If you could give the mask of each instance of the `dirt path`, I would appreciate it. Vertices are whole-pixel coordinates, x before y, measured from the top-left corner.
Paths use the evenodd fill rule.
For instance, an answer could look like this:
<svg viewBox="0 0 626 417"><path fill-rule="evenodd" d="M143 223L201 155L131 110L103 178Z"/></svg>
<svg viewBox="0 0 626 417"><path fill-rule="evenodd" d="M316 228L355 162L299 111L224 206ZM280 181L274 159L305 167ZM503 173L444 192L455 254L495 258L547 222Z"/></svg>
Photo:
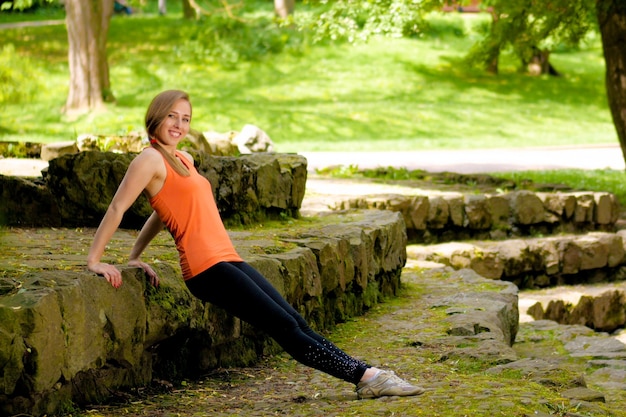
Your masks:
<svg viewBox="0 0 626 417"><path fill-rule="evenodd" d="M625 417L625 402L615 401L608 405L598 404L581 405L579 401L570 403L558 394L565 388L549 378L549 384L543 386L514 372L506 375L489 374L483 370L494 365L468 355L466 359L449 357L452 346L420 343L437 329L437 312L432 309L432 300L463 290L457 283L422 277L409 267L402 276L406 286L398 298L377 306L366 315L338 326L328 337L344 350L377 366L394 369L403 377L426 388L426 393L417 397L357 400L351 385L299 364L285 355L270 358L256 367L219 369L199 380L173 386L158 384L133 396L121 393L116 404L92 407L75 417L137 417L141 416L162 417L254 416L329 417L411 416L422 417L502 416L511 417L556 415L575 417L590 416ZM523 328L519 339L522 349L529 349L527 341L545 339L547 335ZM551 356L556 348L549 343L533 342L532 350L535 354ZM570 366L575 375L583 371L574 365L561 363L562 368Z"/></svg>
<svg viewBox="0 0 626 417"><path fill-rule="evenodd" d="M0 30L5 29L11 29L23 27L32 27L43 26L56 25L65 24L65 20L44 20L40 21L27 21L23 22L5 23L0 24Z"/></svg>
<svg viewBox="0 0 626 417"><path fill-rule="evenodd" d="M378 167L406 168L410 170L423 170L429 172L452 172L462 174L470 174L509 171L565 169L606 169L625 170L626 166L619 145L607 145L603 146L585 146L503 149L391 152L301 152L307 159L309 172L313 173L319 169L341 165L346 166L357 166L361 169L372 169ZM37 159L0 158L0 175L40 176L41 169L47 167L47 162Z"/></svg>

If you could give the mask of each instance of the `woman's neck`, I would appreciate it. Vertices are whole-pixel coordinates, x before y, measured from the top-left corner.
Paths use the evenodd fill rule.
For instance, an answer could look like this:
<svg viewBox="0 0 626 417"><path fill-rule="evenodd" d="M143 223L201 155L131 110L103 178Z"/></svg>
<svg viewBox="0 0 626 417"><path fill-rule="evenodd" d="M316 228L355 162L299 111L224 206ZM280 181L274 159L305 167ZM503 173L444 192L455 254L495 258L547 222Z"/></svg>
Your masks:
<svg viewBox="0 0 626 417"><path fill-rule="evenodd" d="M176 157L176 150L177 150L176 146L170 145L165 145L159 142L156 142L163 150L171 155L173 156L171 157Z"/></svg>

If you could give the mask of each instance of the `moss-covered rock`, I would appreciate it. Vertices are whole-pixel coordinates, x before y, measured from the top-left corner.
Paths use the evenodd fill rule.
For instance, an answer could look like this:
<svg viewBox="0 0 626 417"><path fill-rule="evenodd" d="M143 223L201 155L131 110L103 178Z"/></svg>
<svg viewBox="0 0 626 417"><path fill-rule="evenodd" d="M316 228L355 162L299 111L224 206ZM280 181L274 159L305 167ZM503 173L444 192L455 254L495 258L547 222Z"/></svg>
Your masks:
<svg viewBox="0 0 626 417"><path fill-rule="evenodd" d="M46 232L46 249L29 247L33 241L40 243L43 238L8 233L3 236L2 262L11 265L19 254L30 254L14 268L8 268L0 278L6 291L0 298L0 412L4 415L26 413L37 416L58 412L69 403L88 404L104 401L113 391L146 385L155 377L173 379L199 374L216 367L252 364L264 355L278 351L278 346L265 335L214 306L200 302L188 292L177 266L165 262L155 263L162 282L158 288L150 287L142 272L135 268L122 268L124 284L118 289L111 287L104 279L84 270L84 266L62 270L60 258L74 259L63 252L79 253L83 261L85 245L83 229L57 229ZM232 235L235 245L246 260L264 274L294 307L319 331L330 329L338 322L362 313L377 302L396 293L400 284L400 274L406 261L406 229L401 216L395 212L375 210L292 222L287 228L284 223L266 224L254 230L234 231ZM112 241L114 254L123 247L128 251L134 239L133 232L119 232ZM176 252L172 241L166 244L168 252Z"/></svg>
<svg viewBox="0 0 626 417"><path fill-rule="evenodd" d="M2 199L0 210L0 224L15 226L30 226L43 227L63 225L67 227L98 226L128 167L137 154L90 151L61 156L51 160L43 178L17 178L0 176L0 192ZM192 152L198 171L210 181L222 217L227 224L249 224L272 218L297 217L303 199L307 175L305 158L299 155L271 154L252 154L239 157L218 157L199 152ZM138 230L152 211L146 197L141 195L125 215L121 226Z"/></svg>

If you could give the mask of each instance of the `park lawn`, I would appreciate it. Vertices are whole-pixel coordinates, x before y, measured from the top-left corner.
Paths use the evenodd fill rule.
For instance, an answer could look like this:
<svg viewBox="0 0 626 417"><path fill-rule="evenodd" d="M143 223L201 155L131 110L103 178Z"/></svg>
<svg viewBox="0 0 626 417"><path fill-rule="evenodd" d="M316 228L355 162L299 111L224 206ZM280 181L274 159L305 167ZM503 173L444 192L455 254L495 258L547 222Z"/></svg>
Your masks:
<svg viewBox="0 0 626 417"><path fill-rule="evenodd" d="M564 169L560 170L553 170L525 171L493 173L495 177L505 178L513 181L517 184L522 184L529 181L536 184L565 184L575 190L582 191L597 191L610 192L615 195L621 207L626 207L626 173L622 171L607 169L584 170L580 169Z"/></svg>
<svg viewBox="0 0 626 417"><path fill-rule="evenodd" d="M3 38L15 51L3 50L3 65L15 64L24 74L22 99L1 102L0 140L46 142L75 139L81 133L116 134L142 129L145 110L151 98L162 89L179 88L190 92L194 107L193 128L222 132L241 129L246 123L254 124L267 132L280 152L317 151L382 151L547 146L618 143L606 101L602 52L598 40L592 38L585 49L556 51L551 56L552 63L564 75L560 77L531 77L517 71L517 62L504 55L500 75L494 76L468 67L461 60L474 41L474 36L431 35L418 39L374 38L367 43L349 44L312 44L304 39L289 45L280 53L271 53L249 60L241 58L244 49L223 49L217 58L208 52L202 37L212 33L200 23L184 21L176 13L162 17L152 14L116 16L112 19L108 45L112 89L117 101L102 111L71 118L61 112L68 90L67 39L64 25L3 29ZM466 19L468 26L475 17L455 16L450 19Z"/></svg>

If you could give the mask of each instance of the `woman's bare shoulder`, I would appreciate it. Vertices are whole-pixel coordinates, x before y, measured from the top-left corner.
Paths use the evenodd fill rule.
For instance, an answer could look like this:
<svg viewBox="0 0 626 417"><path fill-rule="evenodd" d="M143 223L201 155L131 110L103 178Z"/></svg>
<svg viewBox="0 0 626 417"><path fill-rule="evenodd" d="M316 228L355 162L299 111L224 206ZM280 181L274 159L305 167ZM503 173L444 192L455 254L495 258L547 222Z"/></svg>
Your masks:
<svg viewBox="0 0 626 417"><path fill-rule="evenodd" d="M145 161L149 162L154 163L155 161L162 160L162 156L158 150L152 147L148 147L144 149L143 149L134 160L138 160L141 162L145 162Z"/></svg>
<svg viewBox="0 0 626 417"><path fill-rule="evenodd" d="M159 166L163 165L163 158L157 149L151 148L146 148L142 151L135 157L131 163L134 167L144 169L151 169L156 170Z"/></svg>

